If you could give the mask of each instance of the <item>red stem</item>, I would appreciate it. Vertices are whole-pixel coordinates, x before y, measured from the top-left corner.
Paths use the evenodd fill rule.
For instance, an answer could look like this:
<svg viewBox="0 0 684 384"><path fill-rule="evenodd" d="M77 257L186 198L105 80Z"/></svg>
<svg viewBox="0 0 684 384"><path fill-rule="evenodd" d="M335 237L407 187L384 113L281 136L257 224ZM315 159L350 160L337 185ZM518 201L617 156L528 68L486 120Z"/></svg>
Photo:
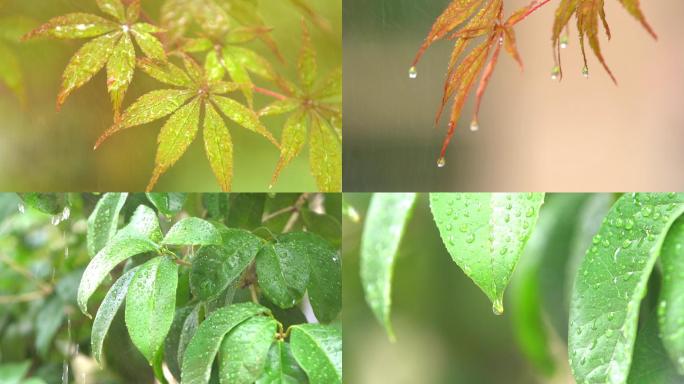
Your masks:
<svg viewBox="0 0 684 384"><path fill-rule="evenodd" d="M523 20L543 6L550 2L552 0L544 0L530 9L519 19L513 24L516 24Z"/></svg>
<svg viewBox="0 0 684 384"><path fill-rule="evenodd" d="M286 100L289 98L288 97L279 93L263 88L255 86L252 88L257 92L262 94L267 95L280 100Z"/></svg>

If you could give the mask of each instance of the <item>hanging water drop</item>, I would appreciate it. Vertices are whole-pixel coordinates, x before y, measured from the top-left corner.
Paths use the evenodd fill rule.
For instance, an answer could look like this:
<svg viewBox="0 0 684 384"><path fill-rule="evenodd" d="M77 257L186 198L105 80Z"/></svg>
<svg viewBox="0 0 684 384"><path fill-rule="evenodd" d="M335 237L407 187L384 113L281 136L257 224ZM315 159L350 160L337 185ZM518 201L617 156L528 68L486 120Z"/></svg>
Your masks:
<svg viewBox="0 0 684 384"><path fill-rule="evenodd" d="M412 79L416 79L417 77L417 70L415 66L411 66L409 70L409 78Z"/></svg>
<svg viewBox="0 0 684 384"><path fill-rule="evenodd" d="M22 214L24 214L26 209L25 206L21 201L18 205L18 211Z"/></svg>
<svg viewBox="0 0 684 384"><path fill-rule="evenodd" d="M584 66L582 70L582 75L586 78L588 79L589 77L589 70L587 66Z"/></svg>
<svg viewBox="0 0 684 384"><path fill-rule="evenodd" d="M473 120L470 125L470 130L473 132L477 132L479 129L479 124L477 120Z"/></svg>
<svg viewBox="0 0 684 384"><path fill-rule="evenodd" d="M437 161L437 165L440 169L441 168L445 167L446 163L446 161L444 157L442 155Z"/></svg>
<svg viewBox="0 0 684 384"><path fill-rule="evenodd" d="M493 313L498 316L502 315L504 311L503 304L501 299L498 299L494 301L492 308Z"/></svg>
<svg viewBox="0 0 684 384"><path fill-rule="evenodd" d="M561 49L565 49L567 48L569 44L567 43L569 42L568 37L569 36L565 35L560 38L560 47Z"/></svg>
<svg viewBox="0 0 684 384"><path fill-rule="evenodd" d="M499 37L499 38L498 42L500 46L504 44L504 37L503 36Z"/></svg>
<svg viewBox="0 0 684 384"><path fill-rule="evenodd" d="M555 81L560 79L560 68L559 66L555 66L552 68L551 75L551 79Z"/></svg>

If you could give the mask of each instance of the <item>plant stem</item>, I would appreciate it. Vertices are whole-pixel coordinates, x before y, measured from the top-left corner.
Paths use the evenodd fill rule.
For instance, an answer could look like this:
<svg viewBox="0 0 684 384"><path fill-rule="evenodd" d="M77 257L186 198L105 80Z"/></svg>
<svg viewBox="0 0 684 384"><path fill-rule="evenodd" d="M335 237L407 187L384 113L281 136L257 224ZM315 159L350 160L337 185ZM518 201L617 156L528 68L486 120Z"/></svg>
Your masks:
<svg viewBox="0 0 684 384"><path fill-rule="evenodd" d="M270 90L255 86L253 86L253 90L259 93L270 96L279 100L286 100L289 98L288 97L279 93Z"/></svg>
<svg viewBox="0 0 684 384"><path fill-rule="evenodd" d="M258 296L257 293L256 288L254 284L250 284L249 287L250 292L252 301L257 304L259 304Z"/></svg>
<svg viewBox="0 0 684 384"><path fill-rule="evenodd" d="M37 290L39 291L35 291L14 295L0 296L0 304L9 304L14 303L31 301L39 299L45 296L50 293L42 290Z"/></svg>
<svg viewBox="0 0 684 384"><path fill-rule="evenodd" d="M303 193L298 199L293 208L293 212L282 231L283 234L290 231L296 222L299 217L299 211L303 205L308 199L309 193Z"/></svg>
<svg viewBox="0 0 684 384"><path fill-rule="evenodd" d="M516 24L523 20L543 6L550 2L552 0L542 0L542 1L534 6L530 9L518 20L513 24Z"/></svg>

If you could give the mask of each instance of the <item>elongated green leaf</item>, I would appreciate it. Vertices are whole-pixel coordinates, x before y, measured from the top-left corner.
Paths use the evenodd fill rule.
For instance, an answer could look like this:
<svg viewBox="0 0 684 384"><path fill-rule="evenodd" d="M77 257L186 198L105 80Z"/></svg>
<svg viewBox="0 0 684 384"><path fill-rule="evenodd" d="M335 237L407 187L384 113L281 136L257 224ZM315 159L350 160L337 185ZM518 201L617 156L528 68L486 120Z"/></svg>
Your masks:
<svg viewBox="0 0 684 384"><path fill-rule="evenodd" d="M248 230L253 230L261 225L266 199L266 194L258 193L241 193L237 194L232 194L230 204L230 212L228 216L227 223L228 227L242 228Z"/></svg>
<svg viewBox="0 0 684 384"><path fill-rule="evenodd" d="M304 324L291 327L291 339L290 343L293 356L307 374L311 384L336 383L342 383L342 337L341 332L336 328L329 326L314 324Z"/></svg>
<svg viewBox="0 0 684 384"><path fill-rule="evenodd" d="M118 116L125 94L132 80L136 64L135 55L135 49L131 40L128 34L123 34L116 45L107 64L107 84L110 95L116 116Z"/></svg>
<svg viewBox="0 0 684 384"><path fill-rule="evenodd" d="M2 379L4 383L9 384L19 384L28 372L31 366L31 360L18 363L4 363L0 365L0 379Z"/></svg>
<svg viewBox="0 0 684 384"><path fill-rule="evenodd" d="M130 283L139 266L127 272L114 283L105 297L97 312L92 326L91 339L91 345L92 355L101 366L103 365L102 352L104 341L111 324L126 296Z"/></svg>
<svg viewBox="0 0 684 384"><path fill-rule="evenodd" d="M324 99L334 97L338 97L342 96L342 68L337 68L330 72L330 73L318 90L314 94L315 98Z"/></svg>
<svg viewBox="0 0 684 384"><path fill-rule="evenodd" d="M180 378L180 365L178 357L179 344L184 324L188 317L196 307L180 307L175 312L174 319L164 342L164 359L170 371L178 381Z"/></svg>
<svg viewBox="0 0 684 384"><path fill-rule="evenodd" d="M684 375L684 219L680 218L673 225L668 234L664 244L661 256L663 275L662 285L660 293L658 318L663 345L676 367L679 374Z"/></svg>
<svg viewBox="0 0 684 384"><path fill-rule="evenodd" d="M227 54L240 66L266 80L274 80L276 75L270 63L264 57L249 49L238 46L228 46L224 48L224 55Z"/></svg>
<svg viewBox="0 0 684 384"><path fill-rule="evenodd" d="M280 308L291 308L301 299L304 294L309 278L309 260L300 252L293 248L291 244L277 242L274 244L264 246L259 252L256 258L256 269L259 286L266 297Z"/></svg>
<svg viewBox="0 0 684 384"><path fill-rule="evenodd" d="M571 303L569 335L569 354L574 376L579 383L601 382L612 383L622 383L626 381L632 359L640 302L646 290L646 285L668 230L677 217L684 211L684 194L625 194L617 201L609 212L577 272Z"/></svg>
<svg viewBox="0 0 684 384"><path fill-rule="evenodd" d="M256 113L237 102L226 97L214 95L211 98L217 108L227 117L242 127L260 134L265 137L279 148L279 144L268 130L263 125L259 120Z"/></svg>
<svg viewBox="0 0 684 384"><path fill-rule="evenodd" d="M291 112L298 108L300 104L300 101L295 99L287 99L283 100L277 100L260 110L258 114L261 117L266 116L279 115Z"/></svg>
<svg viewBox="0 0 684 384"><path fill-rule="evenodd" d="M126 10L126 21L129 23L133 23L139 19L140 18L141 8L141 0L133 0L131 1L130 1L128 6Z"/></svg>
<svg viewBox="0 0 684 384"><path fill-rule="evenodd" d="M130 288L126 297L125 320L131 339L136 347L148 360L152 364L155 356L161 347L173 321L175 308L176 290L178 278L178 267L169 257L161 256L149 261L139 267L131 282Z"/></svg>
<svg viewBox="0 0 684 384"><path fill-rule="evenodd" d="M224 48L223 53L222 51L223 64L233 82L241 85L241 89L249 106L252 107L253 105L254 94L252 80L246 68L242 65L240 61L231 54L231 52Z"/></svg>
<svg viewBox="0 0 684 384"><path fill-rule="evenodd" d="M175 192L161 193L148 192L146 195L148 199L158 210L158 211L167 216L172 216L178 214L182 209L187 197L187 193L179 193Z"/></svg>
<svg viewBox="0 0 684 384"><path fill-rule="evenodd" d="M209 219L221 221L228 215L230 206L229 201L230 194L222 193L202 193L202 204L206 211Z"/></svg>
<svg viewBox="0 0 684 384"><path fill-rule="evenodd" d="M272 186L276 182L282 169L290 163L300 153L306 142L307 128L309 118L305 110L298 110L290 116L286 122L282 133L281 156L271 181Z"/></svg>
<svg viewBox="0 0 684 384"><path fill-rule="evenodd" d="M137 63L139 68L148 75L164 84L182 87L189 87L192 85L192 81L182 69L169 61L165 62L143 58L144 59L139 59Z"/></svg>
<svg viewBox="0 0 684 384"><path fill-rule="evenodd" d="M62 76L63 79L57 102L58 109L62 105L70 94L76 89L82 86L104 67L112 54L116 45L121 37L121 33L111 33L94 39L81 47L70 60Z"/></svg>
<svg viewBox="0 0 684 384"><path fill-rule="evenodd" d="M19 195L25 204L30 207L47 214L55 215L61 212L65 205L65 195L56 193L35 193L20 193Z"/></svg>
<svg viewBox="0 0 684 384"><path fill-rule="evenodd" d="M309 90L312 88L317 75L317 68L316 55L311 41L311 37L306 22L302 18L302 49L301 47L298 63L298 71L299 77L304 89Z"/></svg>
<svg viewBox="0 0 684 384"><path fill-rule="evenodd" d="M262 375L270 347L275 340L277 323L273 318L258 316L247 320L233 329L224 339L219 352L219 376L222 384L252 384Z"/></svg>
<svg viewBox="0 0 684 384"><path fill-rule="evenodd" d="M308 231L318 234L332 245L339 248L341 245L341 237L342 229L341 224L338 219L329 214L324 214L315 212L307 208L303 208L299 210L307 230Z"/></svg>
<svg viewBox="0 0 684 384"><path fill-rule="evenodd" d="M319 117L315 116L311 119L310 142L310 164L311 170L316 180L318 187L321 192L338 192L342 190L342 163L341 144L338 137L333 133L327 122L323 121Z"/></svg>
<svg viewBox="0 0 684 384"><path fill-rule="evenodd" d="M132 34L141 50L147 57L163 61L167 59L163 45L157 38L147 31L145 24L138 23L131 27Z"/></svg>
<svg viewBox="0 0 684 384"><path fill-rule="evenodd" d="M255 382L258 384L286 384L305 383L307 379L305 374L292 355L289 344L281 340L277 340L271 347L269 351L264 370L264 374Z"/></svg>
<svg viewBox="0 0 684 384"><path fill-rule="evenodd" d="M139 236L147 238L156 243L162 241L162 233L159 225L159 221L157 215L153 209L145 205L139 205L134 212L128 224L116 235L119 236Z"/></svg>
<svg viewBox="0 0 684 384"><path fill-rule="evenodd" d="M119 215L128 196L128 193L106 193L100 199L88 219L87 242L88 252L90 256L96 255L116 233Z"/></svg>
<svg viewBox="0 0 684 384"><path fill-rule="evenodd" d="M204 68L207 79L211 82L216 81L222 79L225 75L225 69L221 63L218 56L216 50L212 50L208 52L205 59Z"/></svg>
<svg viewBox="0 0 684 384"><path fill-rule="evenodd" d="M211 103L207 103L205 108L204 127L204 136L205 150L214 174L224 192L227 192L231 190L233 174L233 146L231 136L222 118Z"/></svg>
<svg viewBox="0 0 684 384"><path fill-rule="evenodd" d="M512 193L456 193L450 194L432 193L430 197L431 210L443 241L452 258L489 298L493 304L493 311L498 314L503 313L503 294L526 243L536 223L540 207L543 202L544 194L538 193L518 194Z"/></svg>
<svg viewBox="0 0 684 384"><path fill-rule="evenodd" d="M650 313L638 332L635 343L633 361L627 382L627 384L667 384L680 383L684 382L684 376L678 375L673 363L669 360L661 339L659 336L658 323L656 313Z"/></svg>
<svg viewBox="0 0 684 384"><path fill-rule="evenodd" d="M160 176L176 163L185 152L194 139L199 128L200 108L200 102L198 98L194 100L182 107L171 116L161 130L158 139L159 145L156 157L154 174L147 188L148 191L152 189Z"/></svg>
<svg viewBox="0 0 684 384"><path fill-rule="evenodd" d="M200 325L185 351L182 367L182 384L204 384L208 382L211 374L211 368L225 335L237 326L252 317L269 313L268 309L257 304L251 303L241 303L218 309L214 312Z"/></svg>
<svg viewBox="0 0 684 384"><path fill-rule="evenodd" d="M120 0L97 0L97 4L101 11L110 15L121 21L125 21L125 12L124 7Z"/></svg>
<svg viewBox="0 0 684 384"><path fill-rule="evenodd" d="M45 302L38 313L35 320L36 326L36 335L35 344L37 352L41 357L46 358L51 348L54 337L63 323L66 317L64 309L65 304L58 295L51 295Z"/></svg>
<svg viewBox="0 0 684 384"><path fill-rule="evenodd" d="M110 272L121 262L131 257L142 253L156 251L158 247L155 243L146 238L138 236L129 235L127 236L115 236L91 261L88 265L84 273L79 287L77 300L79 307L83 313L90 317L87 308L87 303L89 298Z"/></svg>
<svg viewBox="0 0 684 384"><path fill-rule="evenodd" d="M170 245L219 245L222 241L221 233L209 222L199 218L193 217L188 217L179 221L170 228L163 240L161 244Z"/></svg>
<svg viewBox="0 0 684 384"><path fill-rule="evenodd" d="M222 232L223 246L206 246L200 249L192 261L193 265L190 274L190 286L193 294L205 301L216 297L227 288L229 284L239 277L249 264L253 261L262 245L261 239L246 231L237 229L227 229Z"/></svg>
<svg viewBox="0 0 684 384"><path fill-rule="evenodd" d="M178 344L177 355L177 363L179 367L179 371L182 365L185 352L187 347L199 326L199 315L200 307L198 304L187 317L183 323L181 332Z"/></svg>
<svg viewBox="0 0 684 384"><path fill-rule="evenodd" d="M45 24L30 32L22 38L25 40L36 37L49 36L61 39L72 39L85 38L99 36L105 33L113 31L118 28L117 24L98 16L84 13L73 13L53 18Z"/></svg>
<svg viewBox="0 0 684 384"><path fill-rule="evenodd" d="M360 273L363 284L366 300L376 317L385 327L390 338L394 338L390 317L392 279L395 262L399 245L414 206L416 197L416 193L375 193L372 198L367 215L362 240Z"/></svg>

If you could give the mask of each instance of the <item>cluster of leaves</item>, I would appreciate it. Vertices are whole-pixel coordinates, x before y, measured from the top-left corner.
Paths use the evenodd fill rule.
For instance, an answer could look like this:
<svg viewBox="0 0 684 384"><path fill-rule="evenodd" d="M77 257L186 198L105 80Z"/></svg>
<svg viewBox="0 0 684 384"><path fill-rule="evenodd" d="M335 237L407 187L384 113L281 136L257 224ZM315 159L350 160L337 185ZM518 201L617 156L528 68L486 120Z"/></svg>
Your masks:
<svg viewBox="0 0 684 384"><path fill-rule="evenodd" d="M205 152L222 191L230 191L233 177L233 142L224 118L266 138L282 153L273 178L274 184L281 170L299 154L306 143L307 125L310 124L310 158L311 170L321 191L341 191L341 68L317 84L316 58L306 22L302 19L304 37L298 66L302 87L297 87L278 73L270 61L245 45L257 39L263 41L272 51L276 59L284 60L263 19L256 1L228 0L167 0L161 8L161 23L157 26L141 9L140 0L128 1L127 8L121 0L97 0L97 4L107 18L85 13L74 13L54 18L24 36L24 40L44 36L62 39L94 38L78 50L66 67L57 101L58 110L72 92L85 84L106 66L108 88L114 112L114 124L104 132L95 145L95 149L112 135L125 129L153 122L169 116L159 134L155 168L147 189L153 189L159 178L183 156L202 126ZM122 105L136 68L172 89L155 90L140 97L122 112ZM277 141L260 120L260 116L291 112L296 114L284 127L282 142ZM324 18L318 15L303 0L290 0L294 6L323 27L327 25ZM267 106L258 115L254 108L255 91L277 99L275 104ZM253 75L280 88L284 94L254 86ZM237 91L243 94L245 105L227 94ZM173 61L182 61L182 69Z"/></svg>
<svg viewBox="0 0 684 384"><path fill-rule="evenodd" d="M551 0L534 0L529 4L512 13L507 19L503 19L504 0L452 0L442 14L438 17L420 48L409 70L409 77L417 78L417 65L424 52L435 42L442 39L455 40L448 67L441 104L434 121L437 126L449 101L453 98L447 134L444 140L437 165L444 168L446 151L456 128L466 100L472 89L478 76L481 76L476 93L475 111L470 125L472 132L480 129L478 116L482 98L496 66L502 45L522 70L523 64L517 48L514 26ZM587 40L594 53L612 79L616 82L601 53L598 37L598 20L601 19L608 38L612 37L605 15L603 0L562 0L556 12L552 36L555 63L552 73L552 79L562 79L560 48L567 46L567 33L563 35L572 16L576 16L581 49L584 60L583 74L587 78L589 73L585 49L585 39ZM646 20L640 8L639 0L619 0L623 7L639 21L655 39L655 33ZM470 44L475 46L468 52L467 50Z"/></svg>
<svg viewBox="0 0 684 384"><path fill-rule="evenodd" d="M342 383L342 353L341 328L338 317L341 310L340 239L341 195L320 195L210 194L196 195L155 193L141 194L107 193L100 196L85 195L93 209L83 226L87 228L83 246L87 264L70 284L69 299L90 318L89 303L94 296L101 302L91 325L89 351L99 364L117 365L121 357L106 351L113 345L121 344L122 333L140 353L159 382L167 382L162 366L166 366L175 379L183 383L262 383L281 382ZM52 214L55 201L73 205L73 195L31 194L23 196L25 205ZM62 302L51 308L52 317L59 320L45 343L46 352L52 347L52 339L63 323ZM112 282L103 299L99 287Z"/></svg>
<svg viewBox="0 0 684 384"><path fill-rule="evenodd" d="M616 199L609 195L553 195L541 210L545 194L502 194L432 193L429 197L431 211L445 247L456 263L492 301L494 314L503 314L503 295L519 262L511 296L512 317L523 352L542 373L552 374L555 364L550 349L544 318L548 319L558 335L567 340L570 366L577 383L675 383L684 380L684 344L682 304L684 297L684 219L684 194L668 193L627 193ZM361 275L367 302L378 319L392 336L389 319L393 268L400 242L417 199L415 194L375 194L368 209L361 245Z"/></svg>

